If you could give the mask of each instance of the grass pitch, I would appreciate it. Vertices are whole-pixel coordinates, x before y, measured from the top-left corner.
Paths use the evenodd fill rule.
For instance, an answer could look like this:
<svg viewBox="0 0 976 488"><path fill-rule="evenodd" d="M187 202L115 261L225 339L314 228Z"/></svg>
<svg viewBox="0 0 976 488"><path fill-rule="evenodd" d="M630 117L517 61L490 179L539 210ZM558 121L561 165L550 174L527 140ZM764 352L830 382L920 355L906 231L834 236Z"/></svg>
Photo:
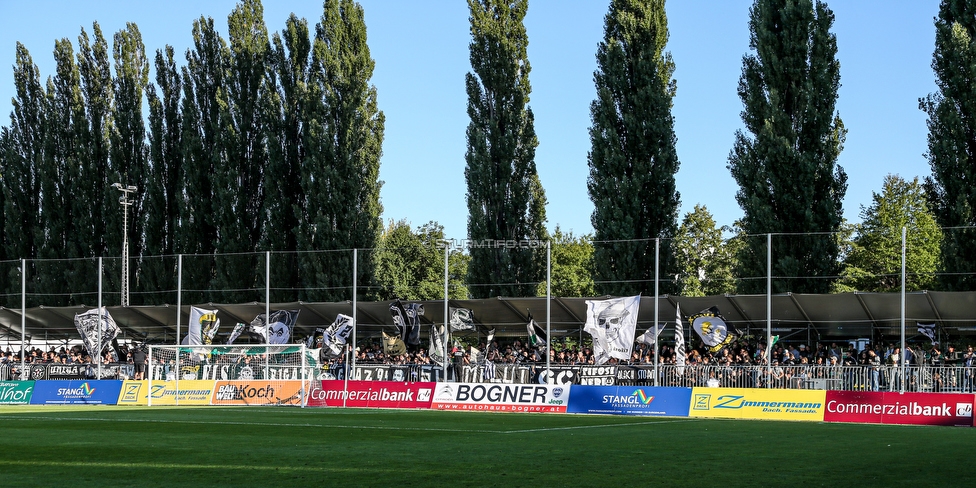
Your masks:
<svg viewBox="0 0 976 488"><path fill-rule="evenodd" d="M506 487L573 486L859 486L966 486L971 477L976 428L960 428L574 415L266 407L114 407L0 406L0 486L502 486Z"/></svg>

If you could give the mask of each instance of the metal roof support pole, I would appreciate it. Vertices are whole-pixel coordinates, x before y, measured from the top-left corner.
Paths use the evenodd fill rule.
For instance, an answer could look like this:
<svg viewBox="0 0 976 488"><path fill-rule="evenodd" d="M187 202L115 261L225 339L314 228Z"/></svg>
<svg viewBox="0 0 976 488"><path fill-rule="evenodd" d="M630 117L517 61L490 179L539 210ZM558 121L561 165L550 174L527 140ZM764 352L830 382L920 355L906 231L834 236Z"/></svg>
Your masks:
<svg viewBox="0 0 976 488"><path fill-rule="evenodd" d="M103 270L103 261L102 257L99 257L98 266L98 321L99 327L97 333L97 339L98 349L96 353L97 359L97 379L101 379L102 375L102 353L101 355L102 345L101 340L105 326L104 322L104 313L102 309L102 296L103 284L102 280Z"/></svg>
<svg viewBox="0 0 976 488"><path fill-rule="evenodd" d="M25 346L26 342L26 270L26 259L22 259L21 262L21 318L21 359L20 380L29 379L25 376L26 372L25 366L26 362Z"/></svg>
<svg viewBox="0 0 976 488"><path fill-rule="evenodd" d="M907 229L903 225L902 230L901 263L901 287L900 320L901 346L901 354L899 357L900 367L901 383L900 393L904 393L906 377L905 365L906 343L905 345L906 297L906 239Z"/></svg>
<svg viewBox="0 0 976 488"><path fill-rule="evenodd" d="M547 274L546 279L547 283L546 314L546 337L548 342L546 350L546 369L548 378L547 383L552 385L554 379L551 370L551 356L552 348L551 319L551 240L547 240Z"/></svg>
<svg viewBox="0 0 976 488"><path fill-rule="evenodd" d="M772 345L771 320L771 307L772 285L771 279L772 269L771 233L767 233L767 288L766 313L767 317L766 322L767 342L767 362L766 366L767 370L767 380L766 387L771 388L771 364L773 356Z"/></svg>
<svg viewBox="0 0 976 488"><path fill-rule="evenodd" d="M443 376L442 381L448 381L448 363L449 321L449 258L450 248L449 241L444 241L446 245L444 247L444 329L443 352ZM486 348L486 354L490 347L489 343Z"/></svg>
<svg viewBox="0 0 976 488"><path fill-rule="evenodd" d="M654 386L659 386L658 381L659 372L658 369L658 342L659 330L658 326L659 314L659 258L660 238L655 238L655 279L654 302L654 320L651 326L654 331Z"/></svg>
<svg viewBox="0 0 976 488"><path fill-rule="evenodd" d="M177 288L176 333L175 345L179 345L180 341L181 324L182 294L182 272L183 254L178 254L177 284Z"/></svg>
<svg viewBox="0 0 976 488"><path fill-rule="evenodd" d="M266 251L266 264L265 268L266 282L265 322L265 333L267 345L270 345L271 341L270 300L270 251ZM269 378L270 348L265 348L265 357L264 378ZM290 342L290 337L289 339L285 342Z"/></svg>
<svg viewBox="0 0 976 488"><path fill-rule="evenodd" d="M346 352L345 352L347 360L345 362L346 369L344 377L343 407L346 407L348 396L348 387L349 375L354 373L355 363L356 357L355 353L357 330L358 325L357 320L358 316L357 311L357 292L358 258L358 248L353 248L352 278L353 282L352 297L352 315L353 319L352 338L352 345L345 345Z"/></svg>

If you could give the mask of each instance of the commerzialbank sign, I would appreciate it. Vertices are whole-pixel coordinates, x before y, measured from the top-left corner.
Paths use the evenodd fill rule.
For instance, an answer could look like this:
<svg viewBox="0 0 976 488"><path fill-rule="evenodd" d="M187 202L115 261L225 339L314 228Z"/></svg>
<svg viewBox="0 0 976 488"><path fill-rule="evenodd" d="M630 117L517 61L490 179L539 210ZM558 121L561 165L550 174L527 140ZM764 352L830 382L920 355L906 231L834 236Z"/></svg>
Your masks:
<svg viewBox="0 0 976 488"><path fill-rule="evenodd" d="M734 388L693 388L689 416L698 417L791 420L824 421L825 391L821 390L738 389Z"/></svg>
<svg viewBox="0 0 976 488"><path fill-rule="evenodd" d="M975 395L971 394L948 393L878 392L829 391L826 396L826 404L824 420L828 422L845 422L868 423L959 426L974 426L973 408Z"/></svg>

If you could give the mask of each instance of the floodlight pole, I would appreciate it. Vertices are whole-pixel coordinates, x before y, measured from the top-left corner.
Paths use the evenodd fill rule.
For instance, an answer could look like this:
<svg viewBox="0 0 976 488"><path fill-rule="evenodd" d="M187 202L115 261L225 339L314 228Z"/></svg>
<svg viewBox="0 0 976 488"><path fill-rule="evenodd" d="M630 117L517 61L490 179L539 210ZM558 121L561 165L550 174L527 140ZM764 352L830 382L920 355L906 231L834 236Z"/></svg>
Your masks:
<svg viewBox="0 0 976 488"><path fill-rule="evenodd" d="M122 193L119 202L123 209L123 236L122 259L121 306L126 307L129 305L129 250L127 221L128 209L134 202L129 195L139 190L133 185L124 186L120 183L115 183L111 185Z"/></svg>
<svg viewBox="0 0 976 488"><path fill-rule="evenodd" d="M771 365L773 357L772 344L771 321L771 305L772 285L771 278L772 268L771 233L767 233L767 298L766 302L767 328L767 382L766 387L771 389Z"/></svg>
<svg viewBox="0 0 976 488"><path fill-rule="evenodd" d="M450 245L444 247L444 329L443 352L443 381L448 382L448 360L449 324L449 261ZM486 353L490 349L490 344L486 344Z"/></svg>
<svg viewBox="0 0 976 488"><path fill-rule="evenodd" d="M547 275L546 279L547 285L546 316L546 328L547 326L546 336L548 344L546 350L546 360L547 384L553 384L554 380L551 370L551 356L553 339L551 332L551 240L547 240Z"/></svg>
<svg viewBox="0 0 976 488"><path fill-rule="evenodd" d="M103 271L103 258L99 256L98 263L98 312L97 310L98 318L97 343L97 349L96 353L97 361L97 379L101 379L102 373L102 354L101 356L102 345L101 341L102 337L102 331L104 327L102 309Z"/></svg>
<svg viewBox="0 0 976 488"><path fill-rule="evenodd" d="M181 314L182 304L181 300L182 296L182 270L183 254L178 254L177 287L177 301L176 336L175 345L180 346L181 319Z"/></svg>
<svg viewBox="0 0 976 488"><path fill-rule="evenodd" d="M22 259L21 262L21 314L21 357L20 380L30 379L25 376L26 372L26 356L25 352L26 336L26 259Z"/></svg>

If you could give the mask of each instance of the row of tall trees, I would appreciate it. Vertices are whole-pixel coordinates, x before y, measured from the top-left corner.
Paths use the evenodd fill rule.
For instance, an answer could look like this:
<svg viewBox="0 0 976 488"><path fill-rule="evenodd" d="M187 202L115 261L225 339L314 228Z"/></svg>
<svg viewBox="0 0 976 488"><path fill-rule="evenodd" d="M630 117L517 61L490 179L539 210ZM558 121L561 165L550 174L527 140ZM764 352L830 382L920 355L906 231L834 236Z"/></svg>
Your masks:
<svg viewBox="0 0 976 488"><path fill-rule="evenodd" d="M530 99L526 0L469 0L471 72L466 76L469 121L465 156L469 250L451 252L449 272L453 296L533 295L545 288L544 240L553 243L553 285L559 294L651 294L656 264L665 278L663 293L707 294L765 290L767 240L758 236L772 233L774 290L819 293L849 289L889 289L896 226L909 225L918 287L971 290L976 261L971 230L948 231L944 239L934 222L944 228L976 225L976 194L968 184L976 156L973 83L974 0L943 0L936 26L934 66L940 91L919 102L929 116L929 157L934 174L922 185L890 176L857 227L845 225L841 217L847 177L837 162L846 133L836 108L840 74L832 12L823 2L811 0L756 0L749 12L750 52L745 55L739 85L744 129L738 132L728 161L744 216L734 229L718 229L705 208L697 207L678 224L679 195L673 178L679 166L671 108L676 91L664 0L611 0L598 50L591 115L588 192L594 205L592 237L546 232L545 194L535 166L536 137ZM65 38L55 44L56 73L44 83L25 46L18 45L14 77L17 93L10 125L0 130L4 239L0 258L32 258L33 287L61 297L91 288L92 256L118 256L122 247L121 214L111 182L140 186L130 210L129 243L138 263L133 290L175 290L176 254L183 254L185 301L244 301L262 298L261 251L274 251L274 300L336 300L350 297L353 248L371 250L357 261L357 282L378 297L433 298L442 284L443 231L435 222L413 230L403 221L381 228L378 173L385 122L376 97L362 8L351 0L327 0L315 27L292 15L280 32L268 34L259 0L242 0L229 16L226 39L208 17L192 23L193 44L182 65L169 45L148 58L137 27L131 23L108 42L97 23L73 44ZM54 271L42 269L46 258L80 258ZM132 303L170 302L172 297L146 294ZM118 273L107 273L109 289L117 289ZM737 236L723 243L723 232Z"/></svg>
<svg viewBox="0 0 976 488"><path fill-rule="evenodd" d="M219 33L213 18L200 18L192 24L193 45L180 65L171 46L157 51L151 62L136 25L130 24L108 41L96 22L91 33L83 29L77 41L78 53L67 38L55 43L56 73L44 83L26 47L18 44L14 78L17 92L10 124L0 132L0 155L3 171L4 239L1 251L6 258L84 258L121 255L123 217L112 182L138 186L129 213L130 254L138 258L133 280L133 304L172 301L172 295L139 295L138 290L176 290L176 254L185 254L183 283L186 301L241 301L258 299L255 289L263 289L263 259L255 250L286 251L284 260L273 265L275 286L285 289L272 300L336 300L351 296L349 275L353 268L351 252L318 252L377 247L382 229L378 174L384 126L375 87L370 84L374 63L370 56L362 8L351 0L325 0L322 16L312 32L306 20L291 16L280 33L268 34L260 0L242 0L228 16L226 38ZM90 259L58 263L59 270L40 269L46 262L32 263L32 286L70 302L67 292L93 289L94 268ZM359 283L368 287L374 278L373 259L358 263ZM106 273L107 289L118 289L118 273ZM149 81L149 62L155 65L155 83Z"/></svg>

